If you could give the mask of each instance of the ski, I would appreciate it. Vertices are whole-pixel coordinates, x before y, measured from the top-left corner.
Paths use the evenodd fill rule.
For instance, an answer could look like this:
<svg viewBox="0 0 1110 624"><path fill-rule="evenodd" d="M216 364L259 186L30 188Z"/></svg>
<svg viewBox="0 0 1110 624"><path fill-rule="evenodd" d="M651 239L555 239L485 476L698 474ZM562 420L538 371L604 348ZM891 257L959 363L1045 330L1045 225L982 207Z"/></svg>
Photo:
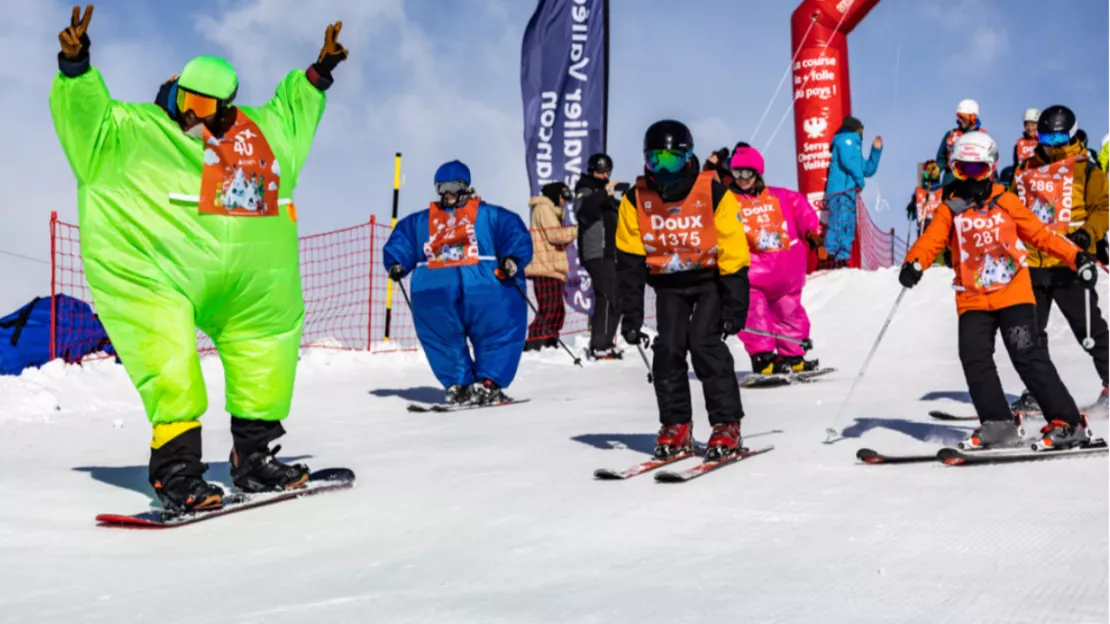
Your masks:
<svg viewBox="0 0 1110 624"><path fill-rule="evenodd" d="M666 465L674 463L695 456L695 452L689 451L687 452L679 453L667 459L652 459L632 466L622 471L616 471L604 468L595 470L594 477L601 480L623 480L646 473Z"/></svg>
<svg viewBox="0 0 1110 624"><path fill-rule="evenodd" d="M296 489L277 492L253 493L232 492L225 495L223 507L214 510L187 512L176 512L163 509L152 509L145 512L130 515L122 514L98 514L95 520L101 526L113 527L158 529L182 526L254 508L331 491L353 487L356 475L351 470L344 468L331 468L312 472L304 487Z"/></svg>
<svg viewBox="0 0 1110 624"><path fill-rule="evenodd" d="M660 471L655 474L655 482L660 483L680 483L688 481L718 469L738 462L753 456L762 454L773 450L775 446L769 446L757 449L745 449L719 460L712 461L708 460L686 470L678 472L666 471Z"/></svg>
<svg viewBox="0 0 1110 624"><path fill-rule="evenodd" d="M487 405L479 405L467 404L455 406L451 406L444 404L421 404L417 403L409 404L407 408L409 412L420 413L429 413L427 412L444 413L507 406L520 404L529 402L531 399L509 399L509 400Z"/></svg>
<svg viewBox="0 0 1110 624"><path fill-rule="evenodd" d="M1104 455L1110 452L1110 448L1104 439L1096 438L1084 445L1070 449L1056 450L1003 449L992 452L968 452L953 448L944 448L937 452L937 459L943 463L950 466L995 464L1045 460L1094 455Z"/></svg>
<svg viewBox="0 0 1110 624"><path fill-rule="evenodd" d="M749 374L740 382L741 386L746 388L769 387L788 385L795 383L809 383L815 378L838 370L834 368L817 369L819 370L784 373L775 373L768 375L753 373Z"/></svg>
<svg viewBox="0 0 1110 624"><path fill-rule="evenodd" d="M887 455L868 448L863 448L858 450L856 455L859 460L865 463L874 465L883 464L895 464L934 462L938 460L936 452L925 454L895 455Z"/></svg>

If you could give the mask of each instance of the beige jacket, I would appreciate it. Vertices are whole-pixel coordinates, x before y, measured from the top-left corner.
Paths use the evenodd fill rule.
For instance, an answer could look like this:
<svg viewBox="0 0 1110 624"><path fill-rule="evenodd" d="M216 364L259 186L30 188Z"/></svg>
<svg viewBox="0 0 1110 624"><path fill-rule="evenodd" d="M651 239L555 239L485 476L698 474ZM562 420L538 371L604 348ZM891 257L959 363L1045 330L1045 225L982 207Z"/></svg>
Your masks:
<svg viewBox="0 0 1110 624"><path fill-rule="evenodd" d="M564 209L557 206L546 196L540 195L529 200L531 211L531 235L533 243L533 260L525 269L526 277L548 277L566 281L569 269L566 248L577 239L577 226L562 226Z"/></svg>

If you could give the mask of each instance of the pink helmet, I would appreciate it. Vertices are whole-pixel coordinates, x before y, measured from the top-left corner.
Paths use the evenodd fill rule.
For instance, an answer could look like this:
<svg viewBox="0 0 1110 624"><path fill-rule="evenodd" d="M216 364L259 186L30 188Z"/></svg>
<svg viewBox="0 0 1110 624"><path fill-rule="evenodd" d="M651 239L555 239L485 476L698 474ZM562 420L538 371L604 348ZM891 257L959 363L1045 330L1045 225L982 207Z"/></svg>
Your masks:
<svg viewBox="0 0 1110 624"><path fill-rule="evenodd" d="M757 149L750 147L738 147L732 157L730 165L730 169L742 169L746 168L755 170L758 175L762 177L764 174L764 159Z"/></svg>

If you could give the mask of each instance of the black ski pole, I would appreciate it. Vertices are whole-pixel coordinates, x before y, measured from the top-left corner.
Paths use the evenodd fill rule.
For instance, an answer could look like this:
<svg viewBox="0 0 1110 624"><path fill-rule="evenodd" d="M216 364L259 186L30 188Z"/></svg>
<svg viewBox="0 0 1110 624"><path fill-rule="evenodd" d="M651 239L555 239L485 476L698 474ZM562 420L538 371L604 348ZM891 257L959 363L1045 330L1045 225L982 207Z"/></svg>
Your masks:
<svg viewBox="0 0 1110 624"><path fill-rule="evenodd" d="M398 285L410 310L410 315L412 312L412 304L406 289L403 283L404 282L400 280L396 280Z"/></svg>
<svg viewBox="0 0 1110 624"><path fill-rule="evenodd" d="M652 369L643 347L641 345L641 341L637 341L636 346L644 362L645 366L648 370L647 376L647 380L649 384L653 384L653 378Z"/></svg>
<svg viewBox="0 0 1110 624"><path fill-rule="evenodd" d="M810 351L813 346L812 340L808 338L799 340L779 334L746 328L740 331L743 332L763 336L786 342L797 344L805 351Z"/></svg>
<svg viewBox="0 0 1110 624"><path fill-rule="evenodd" d="M532 310L536 316L541 316L538 310L528 297L524 290L516 280L514 275L507 278L511 280L517 290ZM580 367L582 366L581 359L575 356L573 352L567 347L560 337L556 336L556 339L562 347L572 358L575 365Z"/></svg>

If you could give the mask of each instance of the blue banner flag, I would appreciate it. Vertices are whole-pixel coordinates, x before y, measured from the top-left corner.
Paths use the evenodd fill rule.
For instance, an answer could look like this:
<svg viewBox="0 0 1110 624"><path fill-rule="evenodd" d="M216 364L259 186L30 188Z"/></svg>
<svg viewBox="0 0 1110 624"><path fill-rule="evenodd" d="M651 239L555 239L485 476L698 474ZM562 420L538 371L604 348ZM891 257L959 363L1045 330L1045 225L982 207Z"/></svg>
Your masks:
<svg viewBox="0 0 1110 624"><path fill-rule="evenodd" d="M592 154L605 151L606 133L608 62L608 0L540 0L523 36L521 72L526 160L532 196L539 195L542 185L560 180L573 189ZM579 264L576 244L566 249L570 268L565 293L567 305L582 313L592 314L594 298L587 274ZM577 223L569 204L564 218L567 224Z"/></svg>

